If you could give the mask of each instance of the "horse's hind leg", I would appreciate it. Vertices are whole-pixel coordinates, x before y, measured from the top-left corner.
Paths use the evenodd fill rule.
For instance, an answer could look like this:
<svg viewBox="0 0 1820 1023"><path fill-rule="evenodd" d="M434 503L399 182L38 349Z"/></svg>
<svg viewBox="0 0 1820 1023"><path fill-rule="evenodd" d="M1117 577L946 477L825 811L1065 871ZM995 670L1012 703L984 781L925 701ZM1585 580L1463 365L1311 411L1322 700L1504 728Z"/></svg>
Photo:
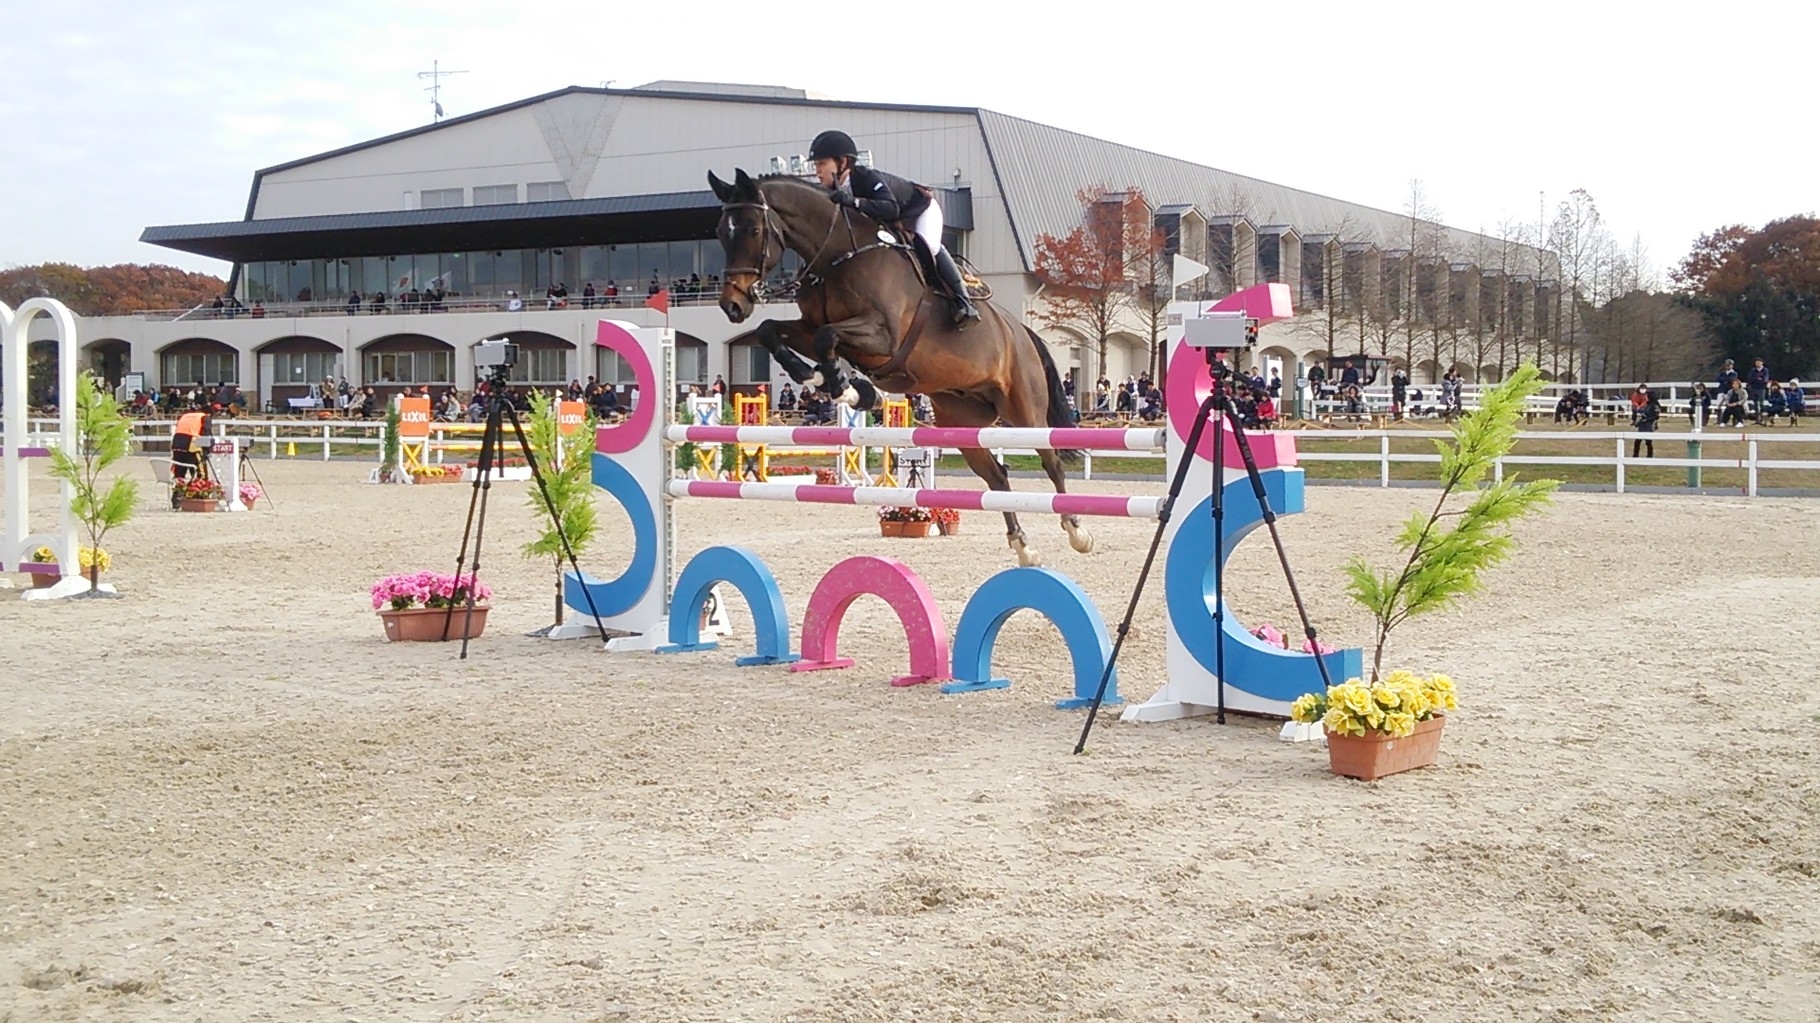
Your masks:
<svg viewBox="0 0 1820 1023"><path fill-rule="evenodd" d="M949 394L932 394L931 399L937 422L944 426L967 427L982 427L991 425L996 419L996 412L986 403ZM994 491L1011 491L1008 473L988 449L963 448L961 454L971 470ZM1017 554L1020 565L1027 567L1040 565L1040 558L1031 547L1015 513L1004 512L1008 545Z"/></svg>
<svg viewBox="0 0 1820 1023"><path fill-rule="evenodd" d="M1061 515L1061 523L1069 538L1070 546L1078 553L1091 553L1094 548L1094 541L1091 533L1077 515ZM1059 495L1065 493L1065 471L1062 457L1056 450L1044 449L1038 452L1043 466Z"/></svg>

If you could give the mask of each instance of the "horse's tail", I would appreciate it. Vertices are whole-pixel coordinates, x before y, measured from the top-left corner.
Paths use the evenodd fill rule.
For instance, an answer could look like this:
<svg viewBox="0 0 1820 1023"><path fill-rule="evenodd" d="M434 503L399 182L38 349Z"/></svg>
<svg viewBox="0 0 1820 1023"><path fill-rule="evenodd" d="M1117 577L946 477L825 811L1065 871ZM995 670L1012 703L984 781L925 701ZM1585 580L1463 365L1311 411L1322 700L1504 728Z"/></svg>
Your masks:
<svg viewBox="0 0 1820 1023"><path fill-rule="evenodd" d="M1035 346L1045 375L1048 393L1046 422L1049 427L1057 429L1071 428L1076 426L1072 410L1058 370L1047 345L1033 330L1026 326L1025 330ZM1082 460L1082 451L1074 449L1057 451L1065 463L1076 464Z"/></svg>

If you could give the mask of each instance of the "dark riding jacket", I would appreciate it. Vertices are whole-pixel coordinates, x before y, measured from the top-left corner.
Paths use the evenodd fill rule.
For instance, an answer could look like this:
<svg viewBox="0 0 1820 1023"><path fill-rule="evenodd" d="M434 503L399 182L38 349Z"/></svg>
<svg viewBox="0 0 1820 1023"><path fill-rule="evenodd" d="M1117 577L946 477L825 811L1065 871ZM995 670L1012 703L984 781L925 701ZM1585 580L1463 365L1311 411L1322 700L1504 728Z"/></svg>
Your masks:
<svg viewBox="0 0 1820 1023"><path fill-rule="evenodd" d="M927 209L931 200L919 186L903 178L868 167L855 165L850 172L848 182L855 200L856 208L870 216L885 223L912 221Z"/></svg>

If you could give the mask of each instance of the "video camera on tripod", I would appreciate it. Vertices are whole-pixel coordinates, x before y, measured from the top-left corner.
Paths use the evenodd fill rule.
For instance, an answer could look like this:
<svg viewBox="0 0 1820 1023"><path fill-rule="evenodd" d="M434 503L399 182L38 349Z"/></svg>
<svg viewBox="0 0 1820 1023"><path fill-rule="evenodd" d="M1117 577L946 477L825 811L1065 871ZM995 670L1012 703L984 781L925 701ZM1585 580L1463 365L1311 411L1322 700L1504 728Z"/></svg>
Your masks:
<svg viewBox="0 0 1820 1023"><path fill-rule="evenodd" d="M1218 311L1183 320L1184 340L1188 346L1202 349L1216 379L1225 380L1233 373L1232 365L1221 357L1222 353L1255 347L1257 343L1258 321L1241 312Z"/></svg>
<svg viewBox="0 0 1820 1023"><path fill-rule="evenodd" d="M519 345L504 339L482 341L472 348L476 372L489 371L487 375L503 375L509 369L517 364L520 351Z"/></svg>

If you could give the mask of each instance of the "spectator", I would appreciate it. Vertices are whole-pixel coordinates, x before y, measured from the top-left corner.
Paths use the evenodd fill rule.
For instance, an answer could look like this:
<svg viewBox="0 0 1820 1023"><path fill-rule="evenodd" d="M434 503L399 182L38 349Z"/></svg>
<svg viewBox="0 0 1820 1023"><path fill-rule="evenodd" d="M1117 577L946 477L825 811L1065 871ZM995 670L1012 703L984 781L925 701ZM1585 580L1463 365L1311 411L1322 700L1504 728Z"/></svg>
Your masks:
<svg viewBox="0 0 1820 1023"><path fill-rule="evenodd" d="M1786 384L1783 391L1787 407L1787 412L1793 422L1805 413L1805 397L1800 380L1792 377Z"/></svg>
<svg viewBox="0 0 1820 1023"><path fill-rule="evenodd" d="M260 301L256 300L255 304L252 308L250 314L253 319L262 319L266 316L266 311ZM357 307L354 311L357 311Z"/></svg>
<svg viewBox="0 0 1820 1023"><path fill-rule="evenodd" d="M1771 381L1763 405L1764 415L1769 420L1768 425L1774 425L1774 420L1786 413L1787 407L1786 395L1780 383Z"/></svg>
<svg viewBox="0 0 1820 1023"><path fill-rule="evenodd" d="M1401 367L1397 367L1392 374L1390 386L1391 390L1391 407L1390 411L1393 418L1400 421L1403 417L1403 412L1407 397L1409 378L1407 372Z"/></svg>
<svg viewBox="0 0 1820 1023"><path fill-rule="evenodd" d="M1730 386L1723 394L1723 402L1719 418L1720 426L1732 425L1742 426L1745 420L1748 401L1748 396L1743 383L1734 372Z"/></svg>
<svg viewBox="0 0 1820 1023"><path fill-rule="evenodd" d="M352 316L359 314L362 301L362 297L359 292L351 292L346 303L346 309L347 315Z"/></svg>
<svg viewBox="0 0 1820 1023"><path fill-rule="evenodd" d="M1361 383L1360 371L1356 368L1351 360L1345 360L1340 379L1340 386L1342 390L1349 388L1357 388Z"/></svg>
<svg viewBox="0 0 1820 1023"><path fill-rule="evenodd" d="M1326 369L1319 364L1314 364L1307 372L1307 377L1312 393L1313 400L1319 401L1323 397L1325 384L1327 377Z"/></svg>
<svg viewBox="0 0 1820 1023"><path fill-rule="evenodd" d="M378 315L386 312L388 298L386 294L382 289L373 294L369 304L369 313L372 315Z"/></svg>
<svg viewBox="0 0 1820 1023"><path fill-rule="evenodd" d="M794 411L797 403L797 397L790 382L786 382L779 391L777 398L777 407L780 412Z"/></svg>
<svg viewBox="0 0 1820 1023"><path fill-rule="evenodd" d="M717 374L713 383L710 388L710 392L717 397L724 397L727 392L727 387L721 374Z"/></svg>
<svg viewBox="0 0 1820 1023"><path fill-rule="evenodd" d="M588 310L593 308L596 296L596 291L591 281L585 283L582 295L582 309Z"/></svg>
<svg viewBox="0 0 1820 1023"><path fill-rule="evenodd" d="M1644 404L1633 413L1633 425L1638 432L1647 434L1657 432L1661 411L1659 398L1640 386L1644 394ZM1654 458L1653 439L1636 437L1633 441L1631 458L1638 458L1641 449L1647 448L1647 457Z"/></svg>
<svg viewBox="0 0 1820 1023"><path fill-rule="evenodd" d="M1693 393L1689 400L1690 425L1696 423L1703 428L1710 420L1711 408L1713 395L1702 382L1695 381L1693 385Z"/></svg>
<svg viewBox="0 0 1820 1023"><path fill-rule="evenodd" d="M1732 384L1740 379L1734 367L1734 361L1729 358L1723 361L1721 370L1717 378L1717 391L1720 395L1729 397L1729 393L1732 388Z"/></svg>
<svg viewBox="0 0 1820 1023"><path fill-rule="evenodd" d="M1769 373L1763 359L1759 358L1753 361L1753 365L1746 375L1745 380L1755 418L1761 423L1770 382Z"/></svg>
<svg viewBox="0 0 1820 1023"><path fill-rule="evenodd" d="M619 291L618 287L615 281L610 279L607 283L603 292L604 296L609 299L617 298Z"/></svg>
<svg viewBox="0 0 1820 1023"><path fill-rule="evenodd" d="M803 407L803 421L805 425L827 425L833 421L833 404L826 394L818 390L805 389L802 401Z"/></svg>
<svg viewBox="0 0 1820 1023"><path fill-rule="evenodd" d="M1281 376L1280 369L1272 367L1271 376L1268 386L1268 393L1272 399L1280 399L1283 383Z"/></svg>

